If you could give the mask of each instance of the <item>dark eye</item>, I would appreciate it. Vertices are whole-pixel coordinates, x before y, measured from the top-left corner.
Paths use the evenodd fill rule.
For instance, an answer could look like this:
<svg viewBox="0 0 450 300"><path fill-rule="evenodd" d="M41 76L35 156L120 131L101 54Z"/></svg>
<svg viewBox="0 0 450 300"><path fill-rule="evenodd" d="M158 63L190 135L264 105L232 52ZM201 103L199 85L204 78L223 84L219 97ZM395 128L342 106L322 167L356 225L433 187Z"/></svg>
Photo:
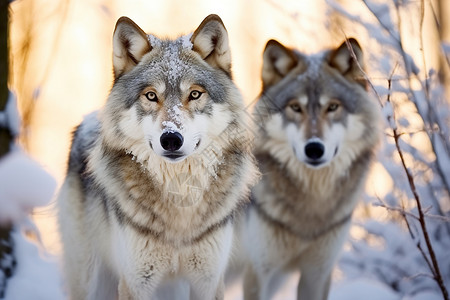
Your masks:
<svg viewBox="0 0 450 300"><path fill-rule="evenodd" d="M148 92L145 95L145 96L148 100L153 102L157 102L158 100L157 96L155 92L150 92L152 91Z"/></svg>
<svg viewBox="0 0 450 300"><path fill-rule="evenodd" d="M191 90L189 97L189 101L194 100L196 100L200 98L200 97L203 93L197 90L193 90L192 92Z"/></svg>
<svg viewBox="0 0 450 300"><path fill-rule="evenodd" d="M301 113L302 111L302 110L299 104L295 103L294 103L290 105L290 107L294 112Z"/></svg>
<svg viewBox="0 0 450 300"><path fill-rule="evenodd" d="M332 103L328 106L327 111L328 112L333 112L337 110L339 108L339 104L335 103Z"/></svg>

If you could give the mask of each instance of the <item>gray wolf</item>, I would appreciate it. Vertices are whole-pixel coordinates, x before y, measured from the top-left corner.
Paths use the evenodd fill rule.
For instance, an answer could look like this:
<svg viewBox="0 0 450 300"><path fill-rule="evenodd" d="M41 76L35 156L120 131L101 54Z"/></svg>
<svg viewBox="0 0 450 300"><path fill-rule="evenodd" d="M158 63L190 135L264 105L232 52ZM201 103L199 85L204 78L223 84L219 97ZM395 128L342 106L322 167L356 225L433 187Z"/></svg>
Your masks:
<svg viewBox="0 0 450 300"><path fill-rule="evenodd" d="M147 34L128 18L122 17L117 22L113 36L113 60L114 82L106 103L102 109L87 116L74 132L69 158L67 174L58 198L60 230L64 253L63 260L69 295L73 299L154 299L159 287L177 281L188 285L188 289L180 288L193 299L223 299L223 274L227 263L233 236L233 217L248 200L250 183L254 182L256 167L251 148L252 136L248 128L241 95L231 78L231 60L227 31L218 15L209 15L193 33L173 40L159 38ZM173 295L170 299L181 299L186 295Z"/></svg>
<svg viewBox="0 0 450 300"><path fill-rule="evenodd" d="M337 48L311 55L307 55L288 48L274 40L269 41L264 49L262 74L263 90L253 111L259 127L254 153L263 176L252 190L252 202L243 225L242 242L248 254L249 263L244 276L244 299L270 299L286 276L292 271L301 271L301 277L298 287L298 300L322 300L327 298L332 269L349 229L352 215L379 138L379 108L367 92L363 70L363 52L355 39L349 39Z"/></svg>

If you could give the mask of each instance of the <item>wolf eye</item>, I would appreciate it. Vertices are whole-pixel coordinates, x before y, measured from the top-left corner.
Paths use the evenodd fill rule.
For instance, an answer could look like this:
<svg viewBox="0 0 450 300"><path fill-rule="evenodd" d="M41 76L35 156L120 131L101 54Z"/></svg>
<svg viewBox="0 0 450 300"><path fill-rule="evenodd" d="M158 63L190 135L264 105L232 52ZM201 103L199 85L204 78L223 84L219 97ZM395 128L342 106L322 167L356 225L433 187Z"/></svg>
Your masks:
<svg viewBox="0 0 450 300"><path fill-rule="evenodd" d="M158 100L157 96L155 92L150 92L152 91L148 92L145 95L145 96L148 100L153 102L157 102Z"/></svg>
<svg viewBox="0 0 450 300"><path fill-rule="evenodd" d="M291 104L290 107L294 112L301 113L302 111L302 110L299 104L293 103L295 104Z"/></svg>
<svg viewBox="0 0 450 300"><path fill-rule="evenodd" d="M189 101L194 100L196 100L200 98L200 97L203 93L197 90L193 90L193 92L192 90L189 96Z"/></svg>
<svg viewBox="0 0 450 300"><path fill-rule="evenodd" d="M339 104L335 103L332 103L328 106L327 111L328 112L333 112L337 110L339 108Z"/></svg>

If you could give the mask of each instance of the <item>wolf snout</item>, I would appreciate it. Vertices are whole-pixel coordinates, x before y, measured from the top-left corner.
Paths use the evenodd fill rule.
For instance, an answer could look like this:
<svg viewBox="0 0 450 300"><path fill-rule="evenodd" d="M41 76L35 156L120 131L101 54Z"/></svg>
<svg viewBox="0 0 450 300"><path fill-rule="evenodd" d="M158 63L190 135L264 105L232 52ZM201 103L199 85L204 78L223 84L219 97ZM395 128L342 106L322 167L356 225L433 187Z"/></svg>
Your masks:
<svg viewBox="0 0 450 300"><path fill-rule="evenodd" d="M161 145L163 149L167 151L174 152L178 150L182 147L184 140L183 136L178 132L166 132L161 135L160 140Z"/></svg>
<svg viewBox="0 0 450 300"><path fill-rule="evenodd" d="M311 142L306 145L304 150L307 157L312 160L316 160L320 159L324 155L325 149L324 145L322 143L318 142Z"/></svg>

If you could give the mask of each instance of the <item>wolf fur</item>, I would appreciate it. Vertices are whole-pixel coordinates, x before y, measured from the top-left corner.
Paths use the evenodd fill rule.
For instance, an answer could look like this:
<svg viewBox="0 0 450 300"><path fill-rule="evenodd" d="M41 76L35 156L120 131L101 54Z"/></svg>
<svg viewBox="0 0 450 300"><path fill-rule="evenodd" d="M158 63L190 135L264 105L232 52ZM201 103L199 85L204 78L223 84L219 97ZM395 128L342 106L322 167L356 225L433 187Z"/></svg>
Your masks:
<svg viewBox="0 0 450 300"><path fill-rule="evenodd" d="M255 179L256 169L251 147L252 137L248 128L241 95L231 79L231 61L227 32L218 15L209 15L192 34L173 40L161 39L147 34L128 18L123 17L118 20L113 37L113 54L114 82L105 106L99 112L88 115L74 132L66 177L59 195L59 221L64 253L64 266L70 298L76 299L154 299L157 288L173 280L185 283L190 287L171 290L190 294L190 299L223 299L223 273L227 263L232 241L232 225L234 216L248 200L249 186ZM172 295L170 299L182 299L184 295Z"/></svg>
<svg viewBox="0 0 450 300"><path fill-rule="evenodd" d="M323 300L327 298L333 266L349 229L352 213L356 204L379 138L379 110L375 102L368 95L362 70L364 66L361 48L355 39L349 39L338 48L308 56L287 48L275 40L268 41L264 51L262 75L263 91L255 107L255 118L260 126L255 147L255 153L262 175L261 181L252 189L252 204L244 221L242 241L250 262L244 276L244 296L246 300L271 299L283 280L291 272L300 270L301 278L298 287L298 300Z"/></svg>

